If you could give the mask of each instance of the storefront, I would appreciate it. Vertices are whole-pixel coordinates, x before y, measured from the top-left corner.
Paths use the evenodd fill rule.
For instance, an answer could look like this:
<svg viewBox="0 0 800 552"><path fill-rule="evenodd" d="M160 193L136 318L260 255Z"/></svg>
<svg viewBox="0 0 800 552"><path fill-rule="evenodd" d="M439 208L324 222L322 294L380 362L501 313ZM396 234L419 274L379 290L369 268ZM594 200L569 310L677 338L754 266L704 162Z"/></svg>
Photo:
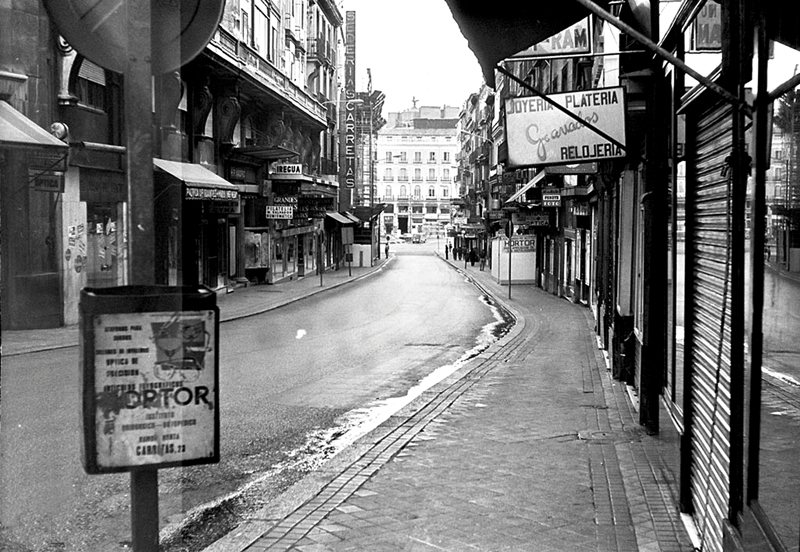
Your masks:
<svg viewBox="0 0 800 552"><path fill-rule="evenodd" d="M63 323L61 275L63 245L61 241L60 204L64 186L68 147L4 101L0 101L0 213L2 228L0 291L4 329L19 329L57 327Z"/></svg>
<svg viewBox="0 0 800 552"><path fill-rule="evenodd" d="M155 171L154 180L157 199L155 203L155 218L157 222L156 243L156 282L172 285L203 285L216 290L228 288L236 274L237 260L237 220L241 212L239 190L233 185L201 165L154 159Z"/></svg>
<svg viewBox="0 0 800 552"><path fill-rule="evenodd" d="M268 203L274 227L271 236L272 247L270 261L270 282L275 283L282 280L298 278L317 273L319 267L320 249L325 241L321 237L325 229L326 214L335 210L338 187L337 183L320 177L304 174L300 164L277 164L269 176L269 196Z"/></svg>

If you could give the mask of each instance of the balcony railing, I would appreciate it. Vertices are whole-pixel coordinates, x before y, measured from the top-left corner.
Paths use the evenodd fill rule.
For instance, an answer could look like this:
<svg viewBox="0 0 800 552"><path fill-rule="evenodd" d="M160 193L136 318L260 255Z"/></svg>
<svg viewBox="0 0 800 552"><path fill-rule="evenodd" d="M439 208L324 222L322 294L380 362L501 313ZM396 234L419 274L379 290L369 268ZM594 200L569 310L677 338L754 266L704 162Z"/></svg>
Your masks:
<svg viewBox="0 0 800 552"><path fill-rule="evenodd" d="M279 70L273 66L271 62L260 56L258 52L226 31L220 26L208 46L213 51L224 58L228 58L233 65L244 63L243 71L253 76L258 83L270 90L277 93L287 101L319 118L321 121L325 121L326 109L318 103L316 99L304 91Z"/></svg>

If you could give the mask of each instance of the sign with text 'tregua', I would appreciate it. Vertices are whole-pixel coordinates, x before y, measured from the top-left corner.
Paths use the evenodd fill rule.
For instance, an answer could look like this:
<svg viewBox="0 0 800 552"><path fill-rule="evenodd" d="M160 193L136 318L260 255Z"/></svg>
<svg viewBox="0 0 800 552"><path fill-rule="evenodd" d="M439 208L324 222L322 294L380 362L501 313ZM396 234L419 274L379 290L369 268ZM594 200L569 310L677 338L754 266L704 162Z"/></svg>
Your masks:
<svg viewBox="0 0 800 552"><path fill-rule="evenodd" d="M623 87L610 88L552 94L547 97L573 114L579 119L571 117L544 99L536 96L511 98L506 100L506 127L510 166L536 166L580 163L625 157L625 96ZM614 140L610 140L587 127L585 123L592 125Z"/></svg>
<svg viewBox="0 0 800 552"><path fill-rule="evenodd" d="M158 468L219 462L218 353L218 311L215 294L209 290L156 286L124 286L119 288L83 289L81 299L81 336L83 416L83 461L85 470L90 474L126 471L137 468Z"/></svg>

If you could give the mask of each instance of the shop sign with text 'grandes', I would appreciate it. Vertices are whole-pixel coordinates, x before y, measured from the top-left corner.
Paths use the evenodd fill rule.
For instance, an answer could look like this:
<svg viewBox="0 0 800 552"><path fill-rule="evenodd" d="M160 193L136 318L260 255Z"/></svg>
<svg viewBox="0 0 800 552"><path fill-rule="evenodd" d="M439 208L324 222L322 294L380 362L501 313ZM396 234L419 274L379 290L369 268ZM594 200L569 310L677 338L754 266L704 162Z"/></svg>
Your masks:
<svg viewBox="0 0 800 552"><path fill-rule="evenodd" d="M568 115L544 99L536 96L512 98L506 100L506 128L510 166L536 166L570 164L625 157L625 96L623 87L550 94L548 98L572 113L580 120ZM619 143L614 143L588 127L582 121L587 122Z"/></svg>

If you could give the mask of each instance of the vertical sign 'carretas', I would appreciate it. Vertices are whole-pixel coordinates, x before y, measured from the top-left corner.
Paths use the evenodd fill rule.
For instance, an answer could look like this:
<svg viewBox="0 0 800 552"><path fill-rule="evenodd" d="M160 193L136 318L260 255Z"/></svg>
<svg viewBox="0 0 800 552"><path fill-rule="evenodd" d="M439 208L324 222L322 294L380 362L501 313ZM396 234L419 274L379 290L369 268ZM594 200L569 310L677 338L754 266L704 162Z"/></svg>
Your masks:
<svg viewBox="0 0 800 552"><path fill-rule="evenodd" d="M341 170L342 180L347 188L354 188L356 175L356 102L355 82L356 68L356 11L347 11L345 27L345 101L344 134L345 139L344 148L344 165Z"/></svg>

